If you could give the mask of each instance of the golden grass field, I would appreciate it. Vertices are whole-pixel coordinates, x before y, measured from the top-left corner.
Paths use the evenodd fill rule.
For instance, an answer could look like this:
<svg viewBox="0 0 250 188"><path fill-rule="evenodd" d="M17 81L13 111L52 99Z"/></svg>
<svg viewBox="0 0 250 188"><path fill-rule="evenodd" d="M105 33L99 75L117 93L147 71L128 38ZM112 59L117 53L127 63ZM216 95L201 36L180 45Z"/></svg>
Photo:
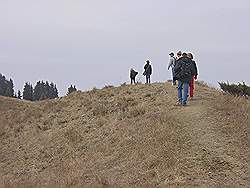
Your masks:
<svg viewBox="0 0 250 188"><path fill-rule="evenodd" d="M246 187L250 186L249 171L249 127L250 101L242 97L234 97L200 83L196 84L195 100L190 101L187 107L175 106L177 91L170 83L156 83L149 85L139 84L134 86L126 85L118 87L107 87L103 89L96 89L86 92L76 92L62 98L37 102L22 101L10 98L0 97L0 187L12 188L51 187L160 187Z"/></svg>

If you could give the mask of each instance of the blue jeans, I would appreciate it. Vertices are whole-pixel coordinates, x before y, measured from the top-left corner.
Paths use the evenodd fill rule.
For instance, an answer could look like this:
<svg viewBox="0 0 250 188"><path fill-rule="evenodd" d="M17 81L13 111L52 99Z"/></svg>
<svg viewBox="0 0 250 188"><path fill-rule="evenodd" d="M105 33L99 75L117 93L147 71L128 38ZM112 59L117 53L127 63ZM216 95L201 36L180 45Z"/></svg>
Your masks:
<svg viewBox="0 0 250 188"><path fill-rule="evenodd" d="M178 81L178 98L179 102L183 105L186 105L188 96L189 88L189 82L186 82ZM182 95L182 91L183 89L183 93Z"/></svg>

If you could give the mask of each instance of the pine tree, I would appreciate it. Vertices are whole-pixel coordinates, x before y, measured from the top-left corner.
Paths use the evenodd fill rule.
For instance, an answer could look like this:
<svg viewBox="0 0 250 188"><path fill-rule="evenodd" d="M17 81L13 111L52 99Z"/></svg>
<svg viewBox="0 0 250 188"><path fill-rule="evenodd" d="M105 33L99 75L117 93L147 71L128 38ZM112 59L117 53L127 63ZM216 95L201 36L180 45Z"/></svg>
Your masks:
<svg viewBox="0 0 250 188"><path fill-rule="evenodd" d="M36 101L40 100L42 94L43 86L41 82L39 80L36 84L36 86L34 88L34 94L33 92L34 101Z"/></svg>
<svg viewBox="0 0 250 188"><path fill-rule="evenodd" d="M8 93L5 95L9 97L14 97L14 84L12 79L11 78L8 82Z"/></svg>
<svg viewBox="0 0 250 188"><path fill-rule="evenodd" d="M46 81L45 84L45 91L44 89L45 93L45 99L50 99L50 86L48 81Z"/></svg>
<svg viewBox="0 0 250 188"><path fill-rule="evenodd" d="M11 79L8 81L4 75L0 74L0 95L10 97L14 97L14 87L13 80Z"/></svg>
<svg viewBox="0 0 250 188"><path fill-rule="evenodd" d="M0 95L2 95L3 96L5 92L6 88L5 89L6 86L5 81L6 83L6 78L4 77L5 76L0 73Z"/></svg>
<svg viewBox="0 0 250 188"><path fill-rule="evenodd" d="M5 91L4 96L10 97L14 97L14 94L12 92L11 87L7 87Z"/></svg>
<svg viewBox="0 0 250 188"><path fill-rule="evenodd" d="M31 84L26 82L24 87L23 94L23 98L24 100L28 100L33 101L33 88Z"/></svg>
<svg viewBox="0 0 250 188"><path fill-rule="evenodd" d="M50 91L49 95L50 99L53 99L58 97L58 91L55 84L51 82L50 85Z"/></svg>

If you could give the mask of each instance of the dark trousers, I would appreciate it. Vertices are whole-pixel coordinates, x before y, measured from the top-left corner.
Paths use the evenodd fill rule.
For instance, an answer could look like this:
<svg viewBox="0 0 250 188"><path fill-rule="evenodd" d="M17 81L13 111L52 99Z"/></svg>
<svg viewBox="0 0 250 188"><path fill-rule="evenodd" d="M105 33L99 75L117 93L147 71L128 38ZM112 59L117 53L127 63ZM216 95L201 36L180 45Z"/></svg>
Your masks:
<svg viewBox="0 0 250 188"><path fill-rule="evenodd" d="M150 83L151 82L150 77L150 75L146 75L146 83Z"/></svg>
<svg viewBox="0 0 250 188"><path fill-rule="evenodd" d="M131 84L133 84L134 83L135 85L135 78L131 78Z"/></svg>

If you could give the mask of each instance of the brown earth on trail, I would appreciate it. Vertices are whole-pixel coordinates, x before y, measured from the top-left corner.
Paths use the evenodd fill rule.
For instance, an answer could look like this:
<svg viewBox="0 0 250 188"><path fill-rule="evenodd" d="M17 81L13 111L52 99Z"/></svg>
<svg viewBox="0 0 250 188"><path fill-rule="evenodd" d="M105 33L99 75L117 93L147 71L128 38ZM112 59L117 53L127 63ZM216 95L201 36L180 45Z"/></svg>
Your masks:
<svg viewBox="0 0 250 188"><path fill-rule="evenodd" d="M249 171L249 127L250 101L242 97L234 97L200 83L196 85L195 99L189 102L187 107L175 106L177 93L176 88L169 83L157 83L149 85L140 84L131 86L109 87L100 90L96 89L86 92L75 92L66 97L39 102L31 102L8 98L0 97L0 187L95 187L231 187L246 187L250 186Z"/></svg>

